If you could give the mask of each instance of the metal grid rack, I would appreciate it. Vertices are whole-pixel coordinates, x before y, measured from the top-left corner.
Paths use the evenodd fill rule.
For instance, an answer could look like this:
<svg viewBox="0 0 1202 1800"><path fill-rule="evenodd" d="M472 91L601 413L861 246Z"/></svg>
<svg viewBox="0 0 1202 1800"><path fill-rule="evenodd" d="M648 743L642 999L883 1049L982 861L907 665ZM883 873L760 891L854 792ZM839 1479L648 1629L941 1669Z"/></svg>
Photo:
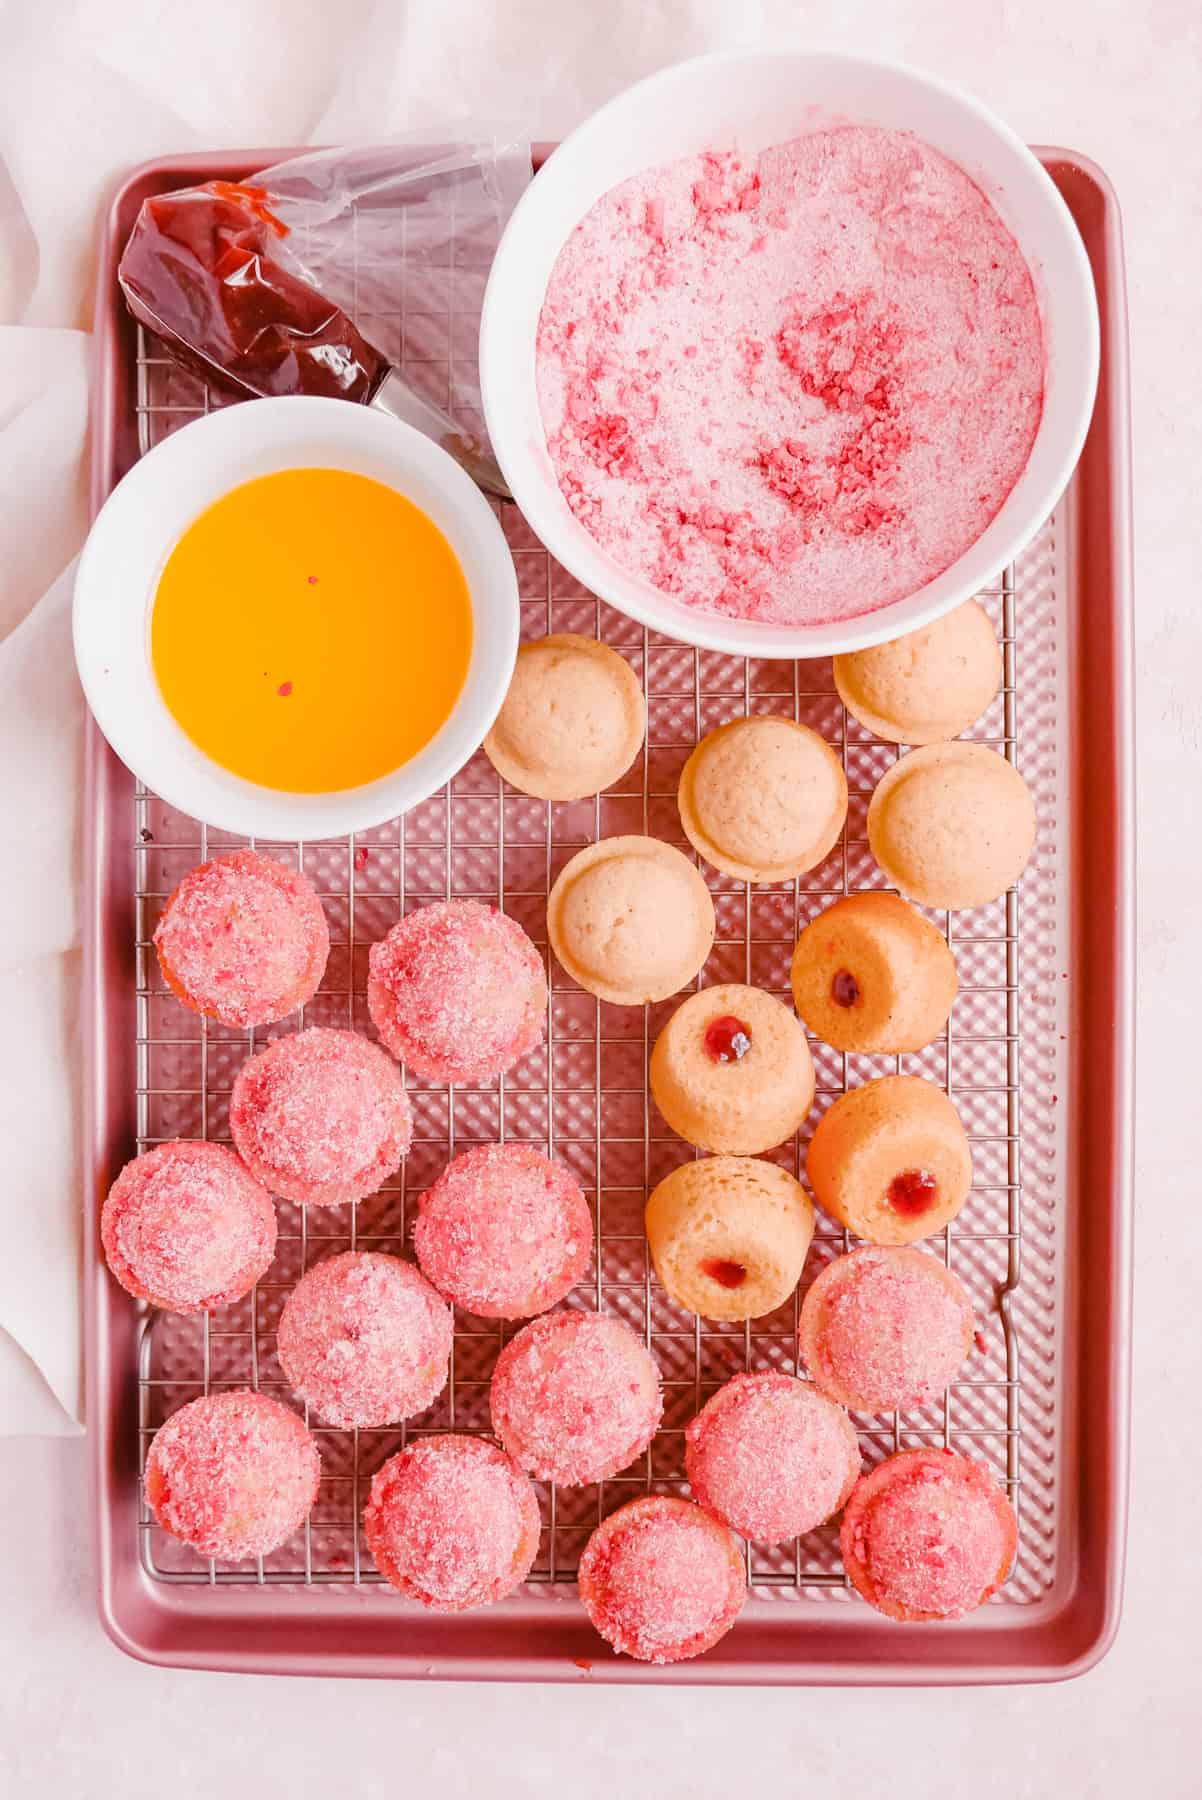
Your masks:
<svg viewBox="0 0 1202 1800"><path fill-rule="evenodd" d="M817 729L840 754L851 792L846 836L824 864L790 885L751 889L701 865L713 892L719 932L699 982L746 980L788 998L788 965L799 928L838 896L882 884L867 847L864 819L872 786L899 753L863 732L838 701L828 663L747 662L662 640L599 602L551 559L512 505L497 508L517 565L524 637L561 629L592 633L621 650L643 680L648 698L648 746L624 779L595 801L550 806L516 794L478 754L443 791L402 819L345 841L257 847L302 867L314 880L330 918L332 950L323 986L303 1013L256 1037L196 1020L164 988L151 942L159 908L193 863L245 842L182 817L139 788L136 802L138 1149L173 1136L225 1137L228 1094L237 1066L270 1035L316 1023L371 1030L364 999L367 948L405 911L434 899L474 896L504 907L545 950L545 896L560 867L585 841L632 830L666 838L686 848L674 802L678 771L701 733L746 712L786 713ZM308 1210L281 1203L277 1262L248 1299L201 1319L146 1313L138 1362L140 1458L165 1417L209 1387L252 1385L289 1397L274 1355L274 1326L286 1294L313 1260L357 1245L407 1253L414 1199L468 1143L515 1137L537 1142L576 1174L593 1208L597 1245L593 1268L569 1302L617 1312L645 1337L665 1378L664 1424L648 1453L623 1475L587 1490L539 1490L545 1527L532 1583L570 1584L580 1550L599 1518L638 1491L684 1491L683 1428L716 1386L744 1367L796 1371L799 1298L818 1272L849 1240L822 1215L799 1291L780 1312L739 1327L702 1322L676 1308L653 1280L641 1225L645 1192L691 1151L667 1128L646 1095L646 1055L672 1005L616 1009L580 992L551 959L547 1043L499 1081L480 1088L441 1089L410 1080L416 1141L397 1181L357 1208ZM900 1447L949 1444L990 1464L1020 1510L1020 1554L1014 1575L993 1604L1024 1604L1045 1595L1055 1576L1056 1422L1053 1378L1059 1283L1053 1194L1023 1197L1019 1058L1047 1083L1059 1017L1020 988L1020 909L1032 908L1041 973L1055 935L1055 849L1041 804L1041 844L1022 891L969 914L930 914L955 950L962 988L947 1033L920 1054L889 1058L844 1055L812 1040L820 1108L857 1081L900 1070L940 1081L958 1106L974 1149L974 1194L956 1222L931 1243L968 1285L978 1311L978 1347L940 1403L900 1415L856 1419L867 1466ZM338 1432L312 1420L324 1461L319 1502L297 1538L256 1566L204 1561L163 1533L143 1506L137 1524L146 1574L163 1583L366 1584L379 1583L359 1527L371 1475L414 1431L488 1430L487 1383L498 1348L514 1328L457 1314L450 1384L429 1412L396 1431ZM1004 689L973 734L1022 766L1037 795L1055 780L1046 692L1032 692L1037 758L1020 756L1020 713L1026 721L1025 640L1044 668L1055 615L1052 523L1018 564L983 596L1004 644ZM760 1596L822 1602L848 1598L832 1526L778 1549L748 1546L748 1575ZM156 356L138 334L137 412L142 450L210 404L206 389ZM426 391L446 405L456 391L453 320L415 358ZM399 314L363 326L412 373ZM808 1129L772 1157L801 1175ZM1024 1287L1023 1215L1034 1206L1036 1231L1028 1233ZM1049 1095L1035 1095L1036 1137Z"/></svg>

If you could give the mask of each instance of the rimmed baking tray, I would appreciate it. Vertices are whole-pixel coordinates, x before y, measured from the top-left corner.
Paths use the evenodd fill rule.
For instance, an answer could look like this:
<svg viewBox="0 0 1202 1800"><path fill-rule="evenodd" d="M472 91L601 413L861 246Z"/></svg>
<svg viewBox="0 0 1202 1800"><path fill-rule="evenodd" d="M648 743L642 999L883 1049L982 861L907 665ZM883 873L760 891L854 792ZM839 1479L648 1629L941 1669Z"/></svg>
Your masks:
<svg viewBox="0 0 1202 1800"><path fill-rule="evenodd" d="M1035 794L1041 824L1036 855L1018 891L977 913L931 916L950 934L963 984L947 1035L902 1066L946 1083L974 1140L975 1192L939 1248L975 1293L980 1346L940 1405L903 1416L856 1420L869 1463L899 1446L948 1443L990 1463L1019 1509L1021 1546L1014 1575L991 1603L963 1623L901 1628L875 1615L846 1589L831 1527L778 1551L748 1550L751 1597L734 1631L705 1659L657 1670L609 1655L574 1600L574 1561L596 1518L639 1490L679 1490L683 1425L716 1384L744 1366L796 1368L796 1303L749 1328L705 1326L672 1307L649 1274L640 1221L645 1188L688 1153L646 1101L644 1058L666 1009L614 1010L580 993L553 963L548 1048L483 1090L413 1088L418 1138L400 1182L342 1218L282 1206L278 1261L250 1299L200 1322L147 1312L113 1284L98 1253L97 1211L114 1172L133 1151L163 1137L224 1134L229 1083L252 1040L201 1025L163 992L149 941L161 901L189 865L237 841L177 815L139 787L92 727L87 744L85 1303L92 1518L101 1620L123 1650L156 1663L263 1672L705 1683L959 1683L1058 1679L1089 1667L1112 1641L1121 1599L1127 1480L1133 1017L1133 878L1129 410L1121 228L1114 193L1097 166L1066 150L1039 151L1079 225L1097 281L1102 327L1101 379L1094 422L1068 493L1036 540L984 596L1005 645L1005 689L975 732L1019 765ZM197 1558L160 1533L142 1504L139 1469L160 1420L204 1388L253 1383L283 1393L272 1333L283 1295L309 1261L353 1243L403 1249L415 1197L458 1147L505 1135L544 1144L577 1172L595 1210L599 1251L577 1300L618 1312L646 1336L666 1379L665 1427L644 1461L600 1489L542 1493L545 1530L532 1581L509 1603L453 1618L421 1612L379 1583L357 1523L372 1472L407 1434L319 1432L326 1475L314 1517L295 1541L261 1563L226 1568ZM481 757L406 819L346 841L260 847L304 866L324 895L335 943L328 972L304 1022L362 1026L365 949L405 910L432 898L470 893L504 905L542 944L548 883L581 842L632 829L682 841L672 798L679 767L701 731L747 710L792 714L821 730L843 757L853 797L845 842L801 883L753 891L713 874L719 938L702 980L743 979L783 992L795 931L835 895L880 882L863 838L867 794L894 754L845 718L826 663L744 662L664 641L598 603L554 563L511 506L500 509L519 575L525 635L570 628L602 635L630 658L649 694L648 748L628 777L595 802L549 808L506 790ZM115 265L143 198L199 179L243 177L288 153L270 150L168 159L135 170L113 199L100 244L92 422L94 507L149 444L210 404L203 387L167 366L119 305ZM414 286L399 255L396 309L359 322L438 399L453 396L463 337L425 267ZM503 1333L460 1315L450 1388L409 1430L487 1429L487 1378ZM815 1044L821 1102L897 1061L841 1056ZM802 1286L844 1245L841 1234L821 1224ZM777 1154L800 1169L802 1142Z"/></svg>

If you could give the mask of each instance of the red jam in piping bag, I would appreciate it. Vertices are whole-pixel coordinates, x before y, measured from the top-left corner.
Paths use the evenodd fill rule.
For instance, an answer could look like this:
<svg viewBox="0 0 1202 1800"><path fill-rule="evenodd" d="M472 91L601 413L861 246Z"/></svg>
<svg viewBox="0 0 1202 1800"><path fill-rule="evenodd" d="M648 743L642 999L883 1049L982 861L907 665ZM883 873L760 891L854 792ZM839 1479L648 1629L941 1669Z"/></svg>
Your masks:
<svg viewBox="0 0 1202 1800"><path fill-rule="evenodd" d="M289 228L271 212L266 188L215 180L204 185L148 199L143 205L119 265L118 278L133 316L161 340L175 361L236 395L319 395L368 403L390 370L386 359L364 338L344 312L271 256L273 246Z"/></svg>

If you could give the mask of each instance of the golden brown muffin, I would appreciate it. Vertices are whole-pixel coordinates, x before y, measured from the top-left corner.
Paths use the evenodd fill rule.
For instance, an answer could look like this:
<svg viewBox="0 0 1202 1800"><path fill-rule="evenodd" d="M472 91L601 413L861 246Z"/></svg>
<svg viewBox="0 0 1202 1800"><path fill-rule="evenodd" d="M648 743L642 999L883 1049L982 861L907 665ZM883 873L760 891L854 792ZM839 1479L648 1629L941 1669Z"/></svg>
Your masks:
<svg viewBox="0 0 1202 1800"><path fill-rule="evenodd" d="M717 868L739 880L763 884L787 881L821 863L839 839L847 812L847 783L838 757L817 733L789 718L759 716L731 721L704 736L684 765L677 799L685 833L698 852Z"/></svg>
<svg viewBox="0 0 1202 1800"><path fill-rule="evenodd" d="M932 745L907 752L878 783L867 814L867 832L872 853L886 876L902 893L924 905L952 910L976 907L998 898L1021 876L1035 843L1036 820L1033 800L1021 775L1004 757L983 745L959 741Z"/></svg>
<svg viewBox="0 0 1202 1800"><path fill-rule="evenodd" d="M971 1189L972 1163L968 1139L955 1107L941 1088L917 1076L893 1075L870 1081L837 1098L819 1121L807 1151L806 1173L816 1201L837 1223L867 1241L885 1245L907 1244L929 1237L946 1226L961 1211Z"/></svg>
<svg viewBox="0 0 1202 1800"><path fill-rule="evenodd" d="M714 905L703 877L682 852L658 839L633 835L604 839L579 851L562 870L547 901L548 938L558 960L572 978L597 997L621 1005L637 1005L665 999L692 981L709 955L715 932Z"/></svg>
<svg viewBox="0 0 1202 1800"><path fill-rule="evenodd" d="M718 1156L687 1163L670 1173L653 1191L645 1207L647 1236L657 1276L671 1297L688 1310L710 1319L730 1321L763 1316L783 1304L797 1286L813 1234L815 1213L806 1192L792 1176L774 1164L750 1158Z"/></svg>
<svg viewBox="0 0 1202 1800"><path fill-rule="evenodd" d="M613 784L635 762L646 731L646 705L641 683L625 659L610 646L577 634L559 633L520 647L509 690L497 719L484 742L485 752L501 776L519 791L543 800L569 801L592 796Z"/></svg>
<svg viewBox="0 0 1202 1800"><path fill-rule="evenodd" d="M783 1142L797 1130L812 1105L815 1083L813 1065L803 1028L783 1004L765 991L738 983L705 988L685 1000L660 1032L649 1061L649 1084L658 1108L670 1127L700 1149L753 1156Z"/></svg>
<svg viewBox="0 0 1202 1800"><path fill-rule="evenodd" d="M835 685L846 707L867 729L889 742L919 745L956 738L984 713L1000 688L1003 670L1001 651L991 623L983 608L973 599L930 624L884 644L833 657Z"/></svg>
<svg viewBox="0 0 1202 1800"><path fill-rule="evenodd" d="M905 901L892 893L870 892L839 899L807 925L799 937L791 966L791 982L796 1010L814 1034L840 1051L889 1054L918 1051L942 1032L959 988L955 960L942 933Z"/></svg>

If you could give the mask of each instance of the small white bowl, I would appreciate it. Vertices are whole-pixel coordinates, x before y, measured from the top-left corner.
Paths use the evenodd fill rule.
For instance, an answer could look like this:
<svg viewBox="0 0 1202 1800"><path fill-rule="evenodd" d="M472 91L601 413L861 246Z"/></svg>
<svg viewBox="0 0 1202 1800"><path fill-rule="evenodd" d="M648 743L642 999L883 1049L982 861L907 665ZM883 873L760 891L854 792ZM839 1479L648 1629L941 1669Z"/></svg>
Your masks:
<svg viewBox="0 0 1202 1800"><path fill-rule="evenodd" d="M865 647L919 627L970 597L997 575L1034 534L1061 495L1080 453L1092 410L1098 367L1098 312L1088 260L1070 213L1040 162L1014 133L976 100L939 80L901 66L850 56L783 51L736 51L709 55L665 69L618 95L557 146L514 210L494 259L483 308L480 343L481 390L492 445L515 499L535 532L556 558L592 591L658 633L741 656L805 658ZM1017 241L1032 271L1043 320L1047 361L1042 419L1024 472L983 535L937 578L903 599L856 619L794 627L735 620L694 609L622 569L575 519L559 490L545 441L535 381L535 339L543 298L558 254L581 219L608 189L648 168L714 148L754 153L817 128L851 122L914 132L976 179Z"/></svg>
<svg viewBox="0 0 1202 1800"><path fill-rule="evenodd" d="M74 594L74 649L84 691L101 730L119 756L144 783L176 809L235 834L286 840L343 836L403 813L439 789L474 754L497 715L511 678L519 634L519 606L513 562L500 525L486 499L453 459L429 439L391 417L341 400L300 396L246 401L217 411L181 428L145 455L115 488L96 518L79 563ZM474 640L464 687L448 720L421 751L389 775L352 789L316 794L278 791L241 779L207 757L179 726L162 699L150 658L150 618L157 585L167 557L189 524L207 507L241 483L274 471L325 466L371 477L409 498L439 527L459 558L470 596Z"/></svg>

